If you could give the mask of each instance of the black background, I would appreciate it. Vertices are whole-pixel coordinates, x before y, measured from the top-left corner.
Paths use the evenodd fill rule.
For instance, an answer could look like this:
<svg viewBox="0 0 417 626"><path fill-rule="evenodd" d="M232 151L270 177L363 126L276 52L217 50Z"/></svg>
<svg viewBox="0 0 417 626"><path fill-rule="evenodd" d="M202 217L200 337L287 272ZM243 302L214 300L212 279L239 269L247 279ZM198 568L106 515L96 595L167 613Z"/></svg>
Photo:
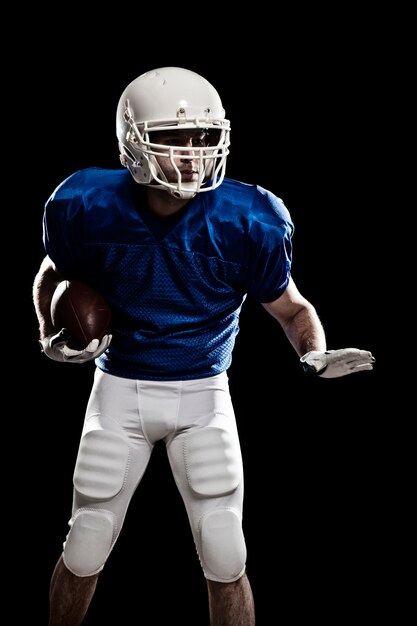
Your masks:
<svg viewBox="0 0 417 626"><path fill-rule="evenodd" d="M388 611L386 587L389 553L386 493L390 488L393 448L388 445L392 423L381 419L376 407L390 392L380 333L387 320L381 278L386 272L381 225L390 170L383 152L388 130L381 134L381 120L389 110L387 82L394 88L390 54L385 44L385 25L347 15L336 18L331 28L309 26L307 14L303 23L273 23L246 18L244 27L231 30L227 17L218 15L208 29L208 16L183 30L179 15L164 32L115 12L113 28L104 30L80 16L70 22L61 19L24 47L25 64L15 94L14 147L18 149L20 184L16 185L22 236L24 334L29 349L19 390L25 444L22 506L25 529L24 563L30 563L31 615L35 622L47 624L49 579L64 540L71 511L73 467L94 367L56 364L39 353L36 319L31 300L31 283L43 257L41 221L44 203L57 184L77 169L90 166L119 167L115 122L116 103L125 86L142 72L166 65L182 66L204 75L218 90L232 127L227 176L264 186L283 199L295 223L293 276L301 292L315 305L324 324L330 348L357 347L371 350L378 359L374 371L334 380L309 379L302 374L296 355L277 324L257 303L245 302L230 377L245 466L244 526L248 551L247 571L253 587L259 625L303 623L313 617L323 623L371 621L376 611ZM157 446L144 478L133 499L122 533L101 575L85 624L155 624L208 625L206 589L182 504L169 471L163 448Z"/></svg>

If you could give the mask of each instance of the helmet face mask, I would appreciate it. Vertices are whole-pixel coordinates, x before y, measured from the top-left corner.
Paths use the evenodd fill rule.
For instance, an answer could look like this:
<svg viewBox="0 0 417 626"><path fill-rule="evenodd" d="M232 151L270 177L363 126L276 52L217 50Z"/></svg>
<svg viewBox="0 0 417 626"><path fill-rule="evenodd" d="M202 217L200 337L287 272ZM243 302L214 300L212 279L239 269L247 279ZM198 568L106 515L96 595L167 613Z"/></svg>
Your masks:
<svg viewBox="0 0 417 626"><path fill-rule="evenodd" d="M226 118L218 93L204 78L193 72L179 68L161 68L141 76L130 83L120 98L117 113L117 135L119 142L120 158L123 165L128 168L137 183L165 190L179 198L191 198L197 193L215 189L223 181L230 142L230 123Z"/></svg>

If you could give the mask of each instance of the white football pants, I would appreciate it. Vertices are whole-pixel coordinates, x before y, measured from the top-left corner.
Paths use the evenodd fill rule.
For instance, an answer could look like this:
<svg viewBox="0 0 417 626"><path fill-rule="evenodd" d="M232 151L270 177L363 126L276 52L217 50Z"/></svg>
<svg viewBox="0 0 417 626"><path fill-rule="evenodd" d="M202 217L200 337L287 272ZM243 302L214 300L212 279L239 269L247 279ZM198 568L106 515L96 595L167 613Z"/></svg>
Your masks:
<svg viewBox="0 0 417 626"><path fill-rule="evenodd" d="M73 510L64 547L64 562L68 569L78 576L89 576L101 570L119 535L129 503L144 473L156 441L164 440L173 475L185 505L198 555L206 578L221 582L233 582L245 572L246 550L242 527L243 481L241 452L226 372L209 378L169 382L133 380L112 376L97 369L88 405L75 468Z"/></svg>

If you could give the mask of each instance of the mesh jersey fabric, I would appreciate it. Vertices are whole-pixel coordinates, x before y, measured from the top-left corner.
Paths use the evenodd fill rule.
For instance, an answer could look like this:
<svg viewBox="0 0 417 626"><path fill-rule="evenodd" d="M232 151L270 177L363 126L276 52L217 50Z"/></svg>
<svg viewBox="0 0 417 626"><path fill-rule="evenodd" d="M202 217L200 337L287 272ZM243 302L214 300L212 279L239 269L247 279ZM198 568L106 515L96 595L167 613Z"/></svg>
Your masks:
<svg viewBox="0 0 417 626"><path fill-rule="evenodd" d="M84 280L101 292L113 309L112 341L108 349L96 362L99 368L113 375L147 380L177 380L209 377L224 371L230 366L234 344L239 328L239 314L247 293L260 302L271 302L282 294L288 283L291 269L293 224L289 213L281 199L262 187L226 178L216 190L196 195L174 219L159 226L146 207L146 188L134 182L128 170L87 168L74 173L61 183L46 202L43 221L45 251L65 277Z"/></svg>

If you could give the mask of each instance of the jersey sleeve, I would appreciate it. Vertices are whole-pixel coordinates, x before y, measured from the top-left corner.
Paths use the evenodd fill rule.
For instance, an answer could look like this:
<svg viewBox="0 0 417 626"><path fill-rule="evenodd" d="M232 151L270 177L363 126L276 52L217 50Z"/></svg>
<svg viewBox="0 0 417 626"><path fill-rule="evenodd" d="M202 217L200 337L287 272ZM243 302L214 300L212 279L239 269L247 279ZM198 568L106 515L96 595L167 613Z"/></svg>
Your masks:
<svg viewBox="0 0 417 626"><path fill-rule="evenodd" d="M250 225L249 236L248 278L247 290L249 294L260 302L265 303L271 302L278 298L285 290L290 279L292 256L292 239L294 228L290 215L282 200L260 187L260 192L257 197L252 208L254 218Z"/></svg>
<svg viewBox="0 0 417 626"><path fill-rule="evenodd" d="M80 186L81 173L76 173L65 180L57 187L45 204L43 220L43 241L46 252L61 273L68 277L76 276L78 271L82 264L83 236L82 228L83 222L83 198Z"/></svg>

